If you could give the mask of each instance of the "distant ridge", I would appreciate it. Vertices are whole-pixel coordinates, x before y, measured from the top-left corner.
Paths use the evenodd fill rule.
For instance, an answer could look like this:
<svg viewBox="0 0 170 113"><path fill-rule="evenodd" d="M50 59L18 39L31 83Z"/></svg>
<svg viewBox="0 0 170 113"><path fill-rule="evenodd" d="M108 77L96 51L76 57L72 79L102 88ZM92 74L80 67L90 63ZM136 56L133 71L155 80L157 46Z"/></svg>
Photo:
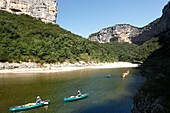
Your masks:
<svg viewBox="0 0 170 113"><path fill-rule="evenodd" d="M133 26L129 24L118 24L111 27L104 28L98 32L91 34L88 39L92 41L94 41L100 43L109 43L114 41L123 42L133 43L139 45L140 45L149 40L154 36L155 36L164 30L166 25L166 22L169 17L169 15L165 13L168 6L166 6L163 11L163 16L155 20L149 24L145 26L140 28Z"/></svg>

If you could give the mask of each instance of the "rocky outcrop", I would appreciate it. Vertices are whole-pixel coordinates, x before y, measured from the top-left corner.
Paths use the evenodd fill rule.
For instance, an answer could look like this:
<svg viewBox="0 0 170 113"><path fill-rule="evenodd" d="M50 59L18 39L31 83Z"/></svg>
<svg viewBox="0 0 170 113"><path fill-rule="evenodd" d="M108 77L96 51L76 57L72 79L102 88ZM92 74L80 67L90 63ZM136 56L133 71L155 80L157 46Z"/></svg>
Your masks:
<svg viewBox="0 0 170 113"><path fill-rule="evenodd" d="M163 12L163 14L161 18L159 23L158 24L158 31L161 32L166 31L170 29L170 2L164 7Z"/></svg>
<svg viewBox="0 0 170 113"><path fill-rule="evenodd" d="M58 1L54 0L0 0L0 10L4 10L12 13L19 14L25 14L29 15L33 17L39 18L44 22L56 23L56 17L58 9L57 3L56 2Z"/></svg>
<svg viewBox="0 0 170 113"><path fill-rule="evenodd" d="M80 67L89 66L93 66L102 65L102 63L96 64L95 62L91 62L87 63L83 61L79 61L79 62L72 63L68 62L59 63L49 64L44 63L44 64L29 62L12 63L6 62L4 63L0 62L0 70L7 70L11 69L9 70L16 69L23 69L27 68L28 69L43 68L52 68L67 67ZM139 65L133 64L133 65L128 63L125 65L129 65L128 64L133 67L133 66L136 67Z"/></svg>
<svg viewBox="0 0 170 113"><path fill-rule="evenodd" d="M112 27L106 28L105 28L96 33L90 35L89 38L90 40L99 42L100 43L108 43L114 41L123 42L127 42L132 43L131 38L131 37L138 36L136 35L140 34L140 28L135 27L128 24L119 24Z"/></svg>
<svg viewBox="0 0 170 113"><path fill-rule="evenodd" d="M162 17L157 19L149 24L141 28L135 27L131 25L127 24L119 24L112 27L106 28L103 29L96 33L91 34L88 39L92 41L95 41L101 43L108 43L114 41L123 42L134 43L139 45L144 43L145 42L149 40L154 36L160 33L164 29L168 26L170 26L169 24L166 24L169 19L170 14L168 13L169 11L168 6L166 6L163 11L163 15Z"/></svg>
<svg viewBox="0 0 170 113"><path fill-rule="evenodd" d="M159 19L146 26L142 28L135 27L131 25L127 24L119 24L112 27L106 28L103 29L96 33L90 35L89 38L91 41L95 41L101 43L108 43L113 41L124 42L139 44L139 45L150 39L155 35L157 34L157 23L159 20Z"/></svg>
<svg viewBox="0 0 170 113"><path fill-rule="evenodd" d="M40 68L41 65L37 63L32 63L28 62L27 64L27 62L17 63L11 63L5 62L7 63L0 63L0 70L9 69L15 69L28 68Z"/></svg>

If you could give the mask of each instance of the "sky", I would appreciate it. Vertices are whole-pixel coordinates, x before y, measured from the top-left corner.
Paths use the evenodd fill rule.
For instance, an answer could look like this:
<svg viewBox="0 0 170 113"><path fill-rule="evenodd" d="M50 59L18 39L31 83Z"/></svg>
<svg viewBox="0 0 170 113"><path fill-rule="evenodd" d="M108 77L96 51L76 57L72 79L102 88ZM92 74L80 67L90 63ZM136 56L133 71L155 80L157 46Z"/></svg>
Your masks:
<svg viewBox="0 0 170 113"><path fill-rule="evenodd" d="M130 24L137 27L142 27L148 24L158 18L162 16L162 10L169 0L57 0L58 4L58 10L57 19L56 23L61 27L73 33L85 37L83 38L88 38L89 35L98 31L104 28L113 26L117 24Z"/></svg>

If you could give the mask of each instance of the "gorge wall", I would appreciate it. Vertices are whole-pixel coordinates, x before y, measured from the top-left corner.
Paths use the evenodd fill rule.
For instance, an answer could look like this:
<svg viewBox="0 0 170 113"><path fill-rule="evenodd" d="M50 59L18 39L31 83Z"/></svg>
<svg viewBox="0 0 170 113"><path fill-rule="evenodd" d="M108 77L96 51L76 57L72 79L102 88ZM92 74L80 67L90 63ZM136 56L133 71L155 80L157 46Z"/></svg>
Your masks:
<svg viewBox="0 0 170 113"><path fill-rule="evenodd" d="M57 1L55 0L0 0L0 10L4 10L15 14L25 14L29 15L33 17L40 18L43 22L56 23L56 18L58 10Z"/></svg>
<svg viewBox="0 0 170 113"><path fill-rule="evenodd" d="M168 26L165 22L169 17L170 15L166 15L165 13L167 12L168 8L168 6L166 6L163 11L163 13L162 17L157 19L149 24L141 28L136 27L128 24L118 24L114 26L106 28L103 29L96 33L91 34L88 39L92 41L95 41L99 43L109 43L113 41L123 42L134 43L140 45L149 40L154 36L158 34L167 26Z"/></svg>
<svg viewBox="0 0 170 113"><path fill-rule="evenodd" d="M159 42L162 46L161 48L155 51L149 56L141 66L141 71L143 76L147 77L145 84L140 88L137 94L134 99L134 103L132 109L132 113L170 113L170 97L169 99L170 91L170 73L169 69L170 65L170 53L167 51L170 51L170 2L164 7L163 12L163 14L158 24L157 25L157 30L161 33L156 36L159 37Z"/></svg>

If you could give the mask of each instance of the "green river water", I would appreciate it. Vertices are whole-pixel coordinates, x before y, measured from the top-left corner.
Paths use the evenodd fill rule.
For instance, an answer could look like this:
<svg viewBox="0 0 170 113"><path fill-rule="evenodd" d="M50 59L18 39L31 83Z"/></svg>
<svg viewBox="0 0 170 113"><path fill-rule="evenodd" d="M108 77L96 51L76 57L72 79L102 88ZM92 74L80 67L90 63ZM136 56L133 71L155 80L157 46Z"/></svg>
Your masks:
<svg viewBox="0 0 170 113"><path fill-rule="evenodd" d="M67 72L54 73L48 74L0 74L0 113L10 113L9 109L11 106L15 106L25 104L31 102L35 102L38 95L43 99L50 99L51 103L50 105L34 109L21 112L19 113L131 113L131 107L133 103L133 97L137 91L137 90L143 82L143 78L138 75L140 75L139 71L135 68L122 68L118 69L100 69L90 70L90 69ZM89 97L81 100L70 102L63 102L64 97L68 97L72 95L76 95L79 88L83 92L89 92ZM130 70L129 76L123 79L119 76L125 71ZM111 78L106 78L106 74L111 74Z"/></svg>

